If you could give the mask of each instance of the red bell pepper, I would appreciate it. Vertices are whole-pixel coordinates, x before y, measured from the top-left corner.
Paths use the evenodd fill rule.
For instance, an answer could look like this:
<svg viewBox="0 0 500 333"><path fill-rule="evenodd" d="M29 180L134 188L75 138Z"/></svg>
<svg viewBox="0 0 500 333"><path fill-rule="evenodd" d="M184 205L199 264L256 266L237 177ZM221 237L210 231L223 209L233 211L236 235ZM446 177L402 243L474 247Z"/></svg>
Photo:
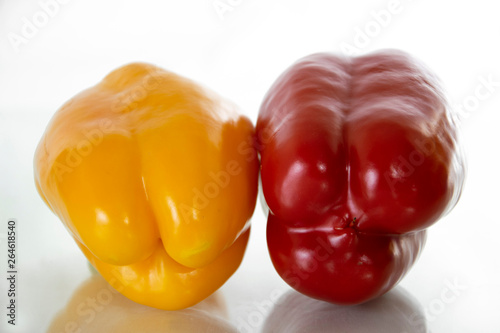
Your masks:
<svg viewBox="0 0 500 333"><path fill-rule="evenodd" d="M281 75L270 89L260 109L257 126L258 143L262 162L261 176L263 193L270 210L267 227L267 242L273 264L283 279L298 291L315 298L341 304L357 304L374 298L393 288L414 264L425 243L426 229L452 209L460 196L465 170L457 144L456 127L434 75L407 54L395 51L385 51L356 58L344 58L329 54L315 54L300 60Z"/></svg>

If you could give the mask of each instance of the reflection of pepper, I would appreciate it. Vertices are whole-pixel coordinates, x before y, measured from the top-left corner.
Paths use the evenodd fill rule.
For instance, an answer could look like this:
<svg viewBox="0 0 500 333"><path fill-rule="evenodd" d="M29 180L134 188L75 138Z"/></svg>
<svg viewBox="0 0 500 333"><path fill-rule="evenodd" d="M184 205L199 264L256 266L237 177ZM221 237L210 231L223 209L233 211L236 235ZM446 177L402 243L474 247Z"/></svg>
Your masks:
<svg viewBox="0 0 500 333"><path fill-rule="evenodd" d="M146 307L133 302L119 294L100 276L94 275L85 281L76 289L68 303L54 318L46 333L77 332L107 333L112 332L128 333L147 332L154 332L158 333L169 332L183 333L202 332L234 333L238 331L226 319L226 312L224 299L216 292L203 301L190 308L177 311L164 311Z"/></svg>
<svg viewBox="0 0 500 333"><path fill-rule="evenodd" d="M295 64L280 77L270 90L262 105L257 125L257 134L261 151L261 172L263 192L270 210L267 229L268 246L273 263L280 275L293 287L307 295L336 303L351 304L369 300L391 289L412 266L425 242L425 230L453 207L458 200L463 180L463 167L457 151L455 129L442 96L435 83L434 77L405 54L397 52L384 52L353 59L345 59L326 54L312 55Z"/></svg>
<svg viewBox="0 0 500 333"><path fill-rule="evenodd" d="M247 118L238 115L233 106L186 79L147 64L132 64L112 72L99 84L81 93L64 105L52 119L37 149L35 159L35 177L38 190L51 209L64 223L88 259L101 274L127 297L140 303L163 309L179 309L195 304L209 295L222 285L238 267L244 253L249 233L249 220L255 206L258 174L258 161L249 147L239 149L253 134L253 126Z"/></svg>
<svg viewBox="0 0 500 333"><path fill-rule="evenodd" d="M400 287L396 287L386 294L370 302L353 306L333 305L307 297L293 290L286 292L279 300L268 316L260 333L293 333L312 332L316 333L339 332L371 332L400 333L404 332L421 333L428 332L424 312L418 301L406 291Z"/></svg>

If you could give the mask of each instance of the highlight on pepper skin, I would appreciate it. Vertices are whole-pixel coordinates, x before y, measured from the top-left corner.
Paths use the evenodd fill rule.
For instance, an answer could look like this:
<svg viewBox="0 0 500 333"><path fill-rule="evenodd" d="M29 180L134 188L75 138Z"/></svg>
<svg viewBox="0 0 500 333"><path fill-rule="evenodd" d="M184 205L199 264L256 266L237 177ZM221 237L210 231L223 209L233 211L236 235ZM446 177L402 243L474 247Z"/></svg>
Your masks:
<svg viewBox="0 0 500 333"><path fill-rule="evenodd" d="M325 53L307 56L291 66L280 76L269 90L260 108L256 130L261 162L262 191L268 207L267 242L272 262L278 273L289 285L308 296L338 304L359 304L384 294L396 285L414 264L425 244L426 229L450 211L458 201L464 179L464 166L457 140L456 126L437 79L427 68L407 54L400 51L387 50L355 58L347 58Z"/></svg>
<svg viewBox="0 0 500 333"><path fill-rule="evenodd" d="M78 94L57 111L48 125L35 153L34 164L35 182L40 195L54 213L59 217L86 257L108 282L113 283L127 297L139 303L166 310L186 308L206 298L221 286L237 269L243 257L250 232L249 221L255 207L258 181L258 160L253 146L254 128L250 120L240 114L236 106L190 80L148 64L134 63L115 70L96 85Z"/></svg>

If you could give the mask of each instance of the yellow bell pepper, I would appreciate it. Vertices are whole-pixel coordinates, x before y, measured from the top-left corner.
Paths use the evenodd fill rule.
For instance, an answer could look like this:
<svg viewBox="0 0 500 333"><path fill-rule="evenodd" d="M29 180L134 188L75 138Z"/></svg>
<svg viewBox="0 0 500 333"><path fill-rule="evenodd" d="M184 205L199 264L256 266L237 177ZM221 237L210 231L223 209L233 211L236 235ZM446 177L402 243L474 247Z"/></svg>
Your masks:
<svg viewBox="0 0 500 333"><path fill-rule="evenodd" d="M166 310L186 308L206 298L221 286L237 269L244 254L249 235L249 221L254 209L257 195L258 161L253 145L254 129L250 120L238 114L236 106L189 80L151 65L136 63L114 70L98 84L78 94L58 110L47 127L35 153L34 166L35 182L39 193L50 208L63 222L87 258L106 280L125 296L139 303Z"/></svg>

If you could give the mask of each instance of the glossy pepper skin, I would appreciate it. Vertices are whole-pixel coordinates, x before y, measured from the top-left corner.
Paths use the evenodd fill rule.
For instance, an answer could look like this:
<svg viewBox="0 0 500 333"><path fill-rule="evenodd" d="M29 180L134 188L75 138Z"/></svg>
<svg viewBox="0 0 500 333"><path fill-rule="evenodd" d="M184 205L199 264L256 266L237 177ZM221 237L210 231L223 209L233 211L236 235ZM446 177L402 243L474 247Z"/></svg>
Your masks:
<svg viewBox="0 0 500 333"><path fill-rule="evenodd" d="M115 70L97 85L78 94L59 109L49 124L37 148L34 161L35 183L40 194L50 208L63 222L87 258L106 280L125 296L139 303L162 309L171 310L189 307L213 293L235 272L243 257L249 234L249 223L256 201L258 177L258 162L251 147L240 144L254 137L254 127L246 117L239 115L235 106L189 80L151 65L136 63Z"/></svg>
<svg viewBox="0 0 500 333"><path fill-rule="evenodd" d="M260 110L256 131L261 157L261 177L263 193L268 206L267 242L273 264L283 279L297 290L314 298L340 304L358 304L374 298L386 292L398 283L415 262L425 243L426 229L454 207L459 197L463 183L464 169L457 144L455 125L435 78L430 72L407 54L397 51L384 51L356 58L344 58L329 54L315 54L298 61L281 75L267 93Z"/></svg>

